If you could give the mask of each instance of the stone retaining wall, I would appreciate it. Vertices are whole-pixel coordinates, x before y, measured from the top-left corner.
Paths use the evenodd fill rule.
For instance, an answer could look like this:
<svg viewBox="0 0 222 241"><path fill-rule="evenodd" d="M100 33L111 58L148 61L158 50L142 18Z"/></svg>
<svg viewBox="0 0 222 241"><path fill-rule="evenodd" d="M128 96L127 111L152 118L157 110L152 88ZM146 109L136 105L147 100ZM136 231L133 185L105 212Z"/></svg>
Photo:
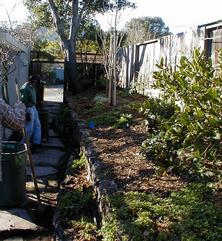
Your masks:
<svg viewBox="0 0 222 241"><path fill-rule="evenodd" d="M86 124L85 126L84 120L79 119L76 113L72 111L71 113L72 119L73 122L78 125L79 130L79 134L77 138L79 138L80 146L80 151L86 156L87 162L87 169L88 177L87 175L88 180L92 183L93 186L97 196L97 200L99 209L98 210L101 217L101 221L103 222L103 219L107 213L109 213L111 208L107 198L105 197L108 195L112 194L117 191L117 186L113 180L106 180L103 174L104 166L101 160L99 160L98 156L94 149L93 142L94 138L90 136L90 130L85 128Z"/></svg>
<svg viewBox="0 0 222 241"><path fill-rule="evenodd" d="M91 182L97 197L98 210L100 218L99 222L100 221L103 225L104 218L111 210L111 206L109 202L107 196L117 191L117 186L114 181L106 180L103 174L104 166L102 162L98 158L97 154L94 149L93 144L93 139L90 135L90 130L84 127L86 126L84 120L79 119L78 115L72 110L70 110L71 114L71 117L73 125L73 135L75 143L80 143L80 154L86 155L87 163L87 172L88 174L86 178ZM55 229L54 240L62 240L63 232L61 225L60 211L57 207L53 221ZM70 166L69 164L73 159L72 155L68 161L66 171L66 179L64 180L62 185L66 183L69 176L70 170L69 171ZM59 200L62 193L61 189L58 196L58 201L57 206L58 207Z"/></svg>

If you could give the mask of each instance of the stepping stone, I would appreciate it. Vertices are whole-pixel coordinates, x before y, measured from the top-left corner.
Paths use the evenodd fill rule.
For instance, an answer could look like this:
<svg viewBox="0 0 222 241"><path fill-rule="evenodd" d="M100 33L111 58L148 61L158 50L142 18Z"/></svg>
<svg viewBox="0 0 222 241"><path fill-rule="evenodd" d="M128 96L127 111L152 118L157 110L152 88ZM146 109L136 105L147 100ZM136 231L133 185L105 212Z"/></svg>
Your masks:
<svg viewBox="0 0 222 241"><path fill-rule="evenodd" d="M0 210L0 236L1 238L1 233L11 232L12 231L16 232L21 231L36 231L40 229L37 225L33 223L26 219L27 216L25 215L22 217L18 216L18 213L16 214L12 212L11 214L10 210L8 211L4 211ZM20 212L19 213L19 214L23 213L23 215L26 211L25 210Z"/></svg>
<svg viewBox="0 0 222 241"><path fill-rule="evenodd" d="M43 177L57 174L58 171L55 168L47 166L35 166L35 173L36 177ZM27 167L26 170L26 175L28 176L32 176L31 168L29 167Z"/></svg>
<svg viewBox="0 0 222 241"><path fill-rule="evenodd" d="M59 138L51 138L49 137L47 142L46 143L42 143L42 147L55 148L62 148L60 149L64 148L64 146L62 142L61 142Z"/></svg>
<svg viewBox="0 0 222 241"><path fill-rule="evenodd" d="M49 129L49 137L58 137L58 136L53 129Z"/></svg>
<svg viewBox="0 0 222 241"><path fill-rule="evenodd" d="M27 212L26 210L18 208L14 209L6 210L11 214L13 214L28 221L32 222L32 220L30 216Z"/></svg>
<svg viewBox="0 0 222 241"><path fill-rule="evenodd" d="M30 182L26 182L26 191L31 191L29 192L34 191L35 191L35 186L33 181L28 181ZM38 188L41 192L41 190L45 190L46 186L44 183L39 183L38 181L37 186L38 184Z"/></svg>
<svg viewBox="0 0 222 241"><path fill-rule="evenodd" d="M47 166L58 167L64 154L64 152L59 149L55 149L41 148L38 152L33 154L32 156L33 160L35 166Z"/></svg>

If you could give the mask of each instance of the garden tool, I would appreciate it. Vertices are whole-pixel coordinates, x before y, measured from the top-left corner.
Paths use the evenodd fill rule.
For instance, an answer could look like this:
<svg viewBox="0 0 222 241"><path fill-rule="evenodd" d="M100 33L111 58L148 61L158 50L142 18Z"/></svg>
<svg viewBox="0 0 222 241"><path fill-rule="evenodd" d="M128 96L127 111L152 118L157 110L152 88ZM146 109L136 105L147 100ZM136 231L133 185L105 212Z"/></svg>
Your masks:
<svg viewBox="0 0 222 241"><path fill-rule="evenodd" d="M29 139L26 132L25 128L22 129L24 139L27 146L28 156L29 163L31 168L32 176L33 180L36 193L39 204L40 206L41 202L40 193L37 183L37 179L35 174L34 163L32 157L31 149ZM19 89L18 86L17 79L15 79L15 83L17 98L18 102L20 99Z"/></svg>

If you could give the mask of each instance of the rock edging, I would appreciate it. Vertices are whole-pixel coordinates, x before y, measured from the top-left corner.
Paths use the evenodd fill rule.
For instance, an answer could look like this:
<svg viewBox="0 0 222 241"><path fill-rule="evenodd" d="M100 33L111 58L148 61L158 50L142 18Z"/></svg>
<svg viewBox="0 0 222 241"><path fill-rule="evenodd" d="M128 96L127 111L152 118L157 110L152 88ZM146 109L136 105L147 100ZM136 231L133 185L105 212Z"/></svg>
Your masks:
<svg viewBox="0 0 222 241"><path fill-rule="evenodd" d="M117 191L117 187L116 183L112 180L107 180L103 174L104 165L99 159L97 154L94 149L93 144L94 139L90 135L90 130L86 128L86 124L85 124L84 120L79 119L78 115L74 111L70 109L71 117L71 121L74 127L73 132L74 142L80 144L80 150L81 154L85 155L87 162L87 172L88 174L86 178L90 181L93 187L96 194L99 215L101 224L103 224L105 216L110 213L112 209L108 199L108 196L113 194ZM58 200L57 207L54 215L53 222L55 228L54 235L54 240L58 241L63 240L63 231L61 226L60 211L58 207L60 197L62 194L62 187L59 192L57 200ZM66 167L66 173L65 171L66 176L69 176L70 170L69 172L70 164L71 161L72 163L73 157L70 157ZM61 187L66 181L65 179L61 185Z"/></svg>

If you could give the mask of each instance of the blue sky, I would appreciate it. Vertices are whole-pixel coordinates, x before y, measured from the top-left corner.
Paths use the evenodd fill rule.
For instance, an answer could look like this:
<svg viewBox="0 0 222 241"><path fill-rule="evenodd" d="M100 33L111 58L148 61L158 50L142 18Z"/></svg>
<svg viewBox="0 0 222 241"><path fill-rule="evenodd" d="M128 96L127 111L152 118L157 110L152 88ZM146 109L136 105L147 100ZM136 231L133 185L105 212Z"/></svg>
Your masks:
<svg viewBox="0 0 222 241"><path fill-rule="evenodd" d="M127 10L127 12L121 16L120 23L121 21L120 28L128 21L129 21L131 17L154 16L162 17L163 20L168 27L169 25L171 32L179 32L189 27L215 21L222 19L222 0L182 0L184 1L176 0L131 0L139 6L136 10ZM7 21L7 17L6 10L10 15L11 21L21 21L25 20L27 16L27 12L24 7L21 0L0 0L0 21ZM100 24L105 28L107 27L110 20L108 16L100 18Z"/></svg>

